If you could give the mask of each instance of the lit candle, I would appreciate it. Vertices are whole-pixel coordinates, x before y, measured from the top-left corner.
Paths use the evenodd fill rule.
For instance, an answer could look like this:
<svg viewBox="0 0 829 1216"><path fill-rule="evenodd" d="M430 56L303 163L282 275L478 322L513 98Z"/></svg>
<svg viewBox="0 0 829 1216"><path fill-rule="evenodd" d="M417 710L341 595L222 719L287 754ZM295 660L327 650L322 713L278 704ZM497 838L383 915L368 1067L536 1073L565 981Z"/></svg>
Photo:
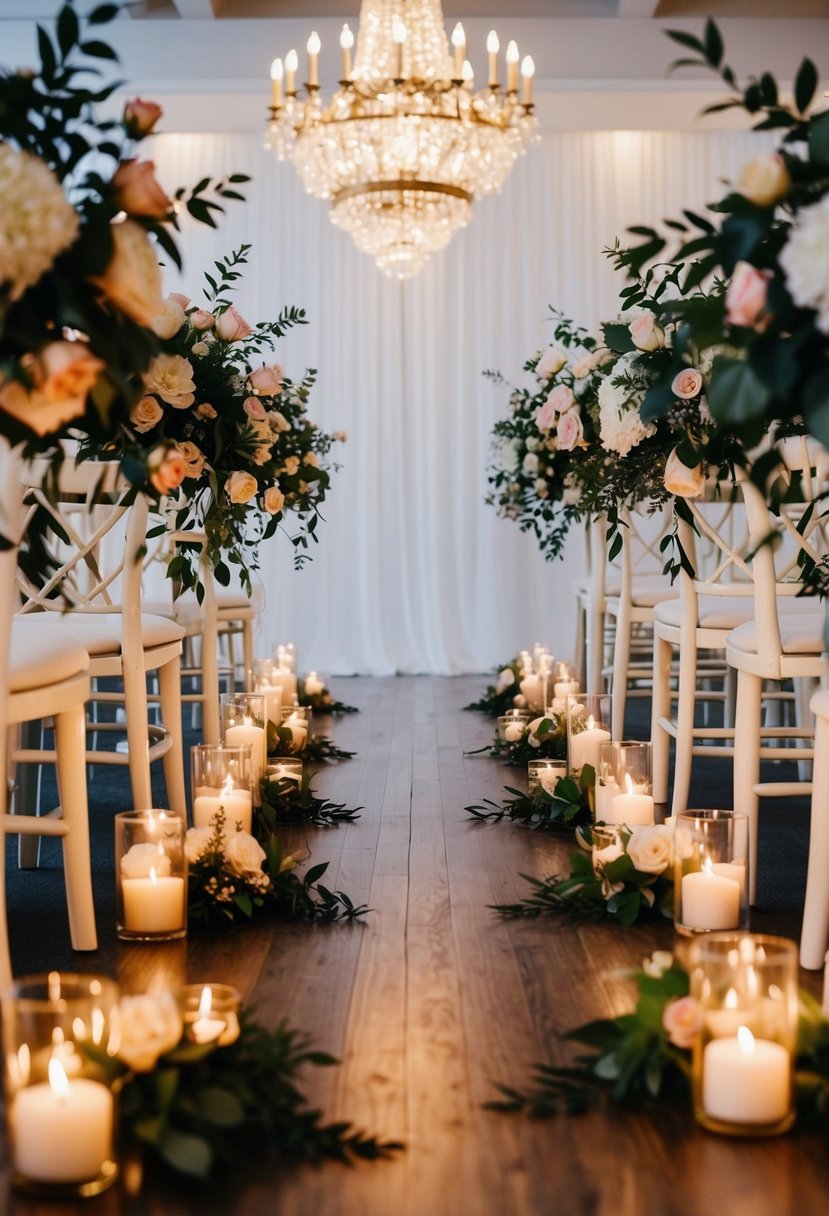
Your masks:
<svg viewBox="0 0 829 1216"><path fill-rule="evenodd" d="M291 749L294 751L300 751L304 749L307 741L307 724L304 718L293 712L283 723L283 727L290 729L292 737L291 742Z"/></svg>
<svg viewBox="0 0 829 1216"><path fill-rule="evenodd" d="M497 58L500 47L500 43L497 34L495 30L491 30L488 35L486 43L486 47L488 55L488 65L489 87L494 89L498 87L498 63Z"/></svg>
<svg viewBox="0 0 829 1216"><path fill-rule="evenodd" d="M521 693L525 698L529 709L536 711L543 711L545 707L543 704L543 694L544 682L541 676L533 674L528 674L520 681L520 689Z"/></svg>
<svg viewBox="0 0 829 1216"><path fill-rule="evenodd" d="M271 687L277 687L281 689L281 702L283 706L294 701L297 695L297 680L296 673L287 666L280 666L272 671L270 678Z"/></svg>
<svg viewBox="0 0 829 1216"><path fill-rule="evenodd" d="M466 41L464 29L462 23L458 22L455 26L452 33L451 39L454 50L454 79L458 80L462 79L463 68L466 46Z"/></svg>
<svg viewBox="0 0 829 1216"><path fill-rule="evenodd" d="M251 745L251 776L253 788L257 790L263 768L267 760L267 738L265 728L254 724L253 718L246 715L242 723L227 727L225 731L225 743L229 746Z"/></svg>
<svg viewBox="0 0 829 1216"><path fill-rule="evenodd" d="M604 785L598 779L595 786L595 818L597 822L613 823L619 822L612 818L612 803L614 798L619 791L619 787L615 780L612 776L608 776Z"/></svg>
<svg viewBox="0 0 829 1216"><path fill-rule="evenodd" d="M340 35L340 45L342 52L342 69L344 82L350 82L352 78L351 53L354 43L354 36L348 24L349 23L345 23Z"/></svg>
<svg viewBox="0 0 829 1216"><path fill-rule="evenodd" d="M322 680L319 679L316 672L310 671L306 677L304 683L304 689L307 696L314 696L320 694L325 690L325 686Z"/></svg>
<svg viewBox="0 0 829 1216"><path fill-rule="evenodd" d="M318 57L321 47L321 41L317 31L313 31L307 41L306 48L309 58L309 74L308 87L311 89L317 88L319 83L318 76Z"/></svg>
<svg viewBox="0 0 829 1216"><path fill-rule="evenodd" d="M518 84L518 74L519 52L515 40L509 42L506 52L507 76L507 92L513 94L517 92Z"/></svg>
<svg viewBox="0 0 829 1216"><path fill-rule="evenodd" d="M302 768L299 761L292 761L284 764L275 764L270 766L268 772L267 777L268 781L277 784L284 781L290 781L300 787L302 783ZM293 767L298 764L300 767Z"/></svg>
<svg viewBox="0 0 829 1216"><path fill-rule="evenodd" d="M278 726L281 721L281 714L283 690L282 685L270 681L257 684L254 690L255 694L265 697L266 713L268 721ZM293 673L287 673L294 678Z"/></svg>
<svg viewBox="0 0 829 1216"><path fill-rule="evenodd" d="M741 899L744 897L746 888L746 867L744 862L720 862L718 863L713 863L712 868L713 873L736 881L740 884Z"/></svg>
<svg viewBox="0 0 829 1216"><path fill-rule="evenodd" d="M654 823L654 798L648 794L635 789L630 774L625 773L625 790L612 796L609 808L606 807L607 821L614 823L649 825Z"/></svg>
<svg viewBox="0 0 829 1216"><path fill-rule="evenodd" d="M239 829L250 833L252 828L252 796L250 790L242 789L234 789L232 776L228 775L220 790L214 791L207 788L197 790L193 805L193 823L195 827L209 827L220 809L225 812L225 832L232 832Z"/></svg>
<svg viewBox="0 0 829 1216"><path fill-rule="evenodd" d="M298 66L298 56L296 50L292 49L288 53L285 58L285 76L286 92L287 96L292 97L296 95L296 83L295 79Z"/></svg>
<svg viewBox="0 0 829 1216"><path fill-rule="evenodd" d="M554 685L553 692L555 698L565 698L570 695L576 695L579 691L579 685L577 680L566 679L557 681Z"/></svg>
<svg viewBox="0 0 829 1216"><path fill-rule="evenodd" d="M705 930L720 930L739 927L740 917L740 883L735 879L715 874L710 859L706 858L700 871L685 874L682 878L681 893L681 910L682 924L690 928Z"/></svg>
<svg viewBox="0 0 829 1216"><path fill-rule="evenodd" d="M736 1124L772 1124L784 1119L790 1110L791 1098L791 1063L789 1053L782 1044L754 1037L748 1027L741 1025L735 1036L715 1039L706 1044L703 1053L702 1105L705 1112L710 1118Z"/></svg>
<svg viewBox="0 0 829 1216"><path fill-rule="evenodd" d="M533 97L532 83L535 70L535 66L532 57L528 55L524 59L521 66L521 70L523 85L522 103L526 106L532 105L532 95Z"/></svg>
<svg viewBox="0 0 829 1216"><path fill-rule="evenodd" d="M598 762L599 748L601 743L610 741L611 737L610 732L596 726L593 716L589 715L586 729L579 732L571 732L569 762L571 771L580 771L587 763L596 769Z"/></svg>
<svg viewBox="0 0 829 1216"><path fill-rule="evenodd" d="M711 1038L720 1038L736 1035L740 1026L750 1026L756 1022L756 1018L745 1009L740 1007L738 994L734 988L729 988L724 999L722 1008L709 1010L705 1013L705 1022Z"/></svg>
<svg viewBox="0 0 829 1216"><path fill-rule="evenodd" d="M99 1082L83 1078L69 1079L59 1060L53 1057L49 1062L48 1081L20 1089L11 1102L9 1119L15 1172L29 1180L53 1184L90 1182L99 1177L113 1160L114 1105L111 1091Z"/></svg>
<svg viewBox="0 0 829 1216"><path fill-rule="evenodd" d="M158 875L155 867L151 866L147 878L123 877L121 881L123 901L124 927L127 931L135 933L157 934L172 933L183 929L185 925L185 878L174 876L165 877Z"/></svg>
<svg viewBox="0 0 829 1216"><path fill-rule="evenodd" d="M282 104L282 96L283 64L281 58L275 58L272 62L270 71L272 92L272 108L280 108Z"/></svg>
<svg viewBox="0 0 829 1216"><path fill-rule="evenodd" d="M205 986L202 991L196 1020L191 1025L190 1032L194 1041L199 1044L205 1044L220 1040L220 1036L227 1028L227 1020L210 1017L212 1009L212 994L209 987Z"/></svg>
<svg viewBox="0 0 829 1216"><path fill-rule="evenodd" d="M406 37L406 27L399 15L395 14L392 19L392 39L396 49L396 79L403 79L403 54Z"/></svg>

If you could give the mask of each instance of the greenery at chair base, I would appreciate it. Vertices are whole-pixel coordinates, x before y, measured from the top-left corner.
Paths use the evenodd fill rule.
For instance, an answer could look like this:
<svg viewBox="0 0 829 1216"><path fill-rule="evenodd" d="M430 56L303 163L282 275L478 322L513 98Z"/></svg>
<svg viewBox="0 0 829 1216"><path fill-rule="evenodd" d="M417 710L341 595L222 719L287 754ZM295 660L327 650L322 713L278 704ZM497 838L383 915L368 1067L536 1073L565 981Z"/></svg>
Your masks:
<svg viewBox="0 0 829 1216"><path fill-rule="evenodd" d="M500 716L514 708L516 695L519 690L521 667L518 659L512 659L502 665L494 669L498 678L496 682L487 686L483 695L479 700L464 706L467 711L479 712L492 716Z"/></svg>
<svg viewBox="0 0 829 1216"><path fill-rule="evenodd" d="M350 705L335 698L327 687L323 687L321 691L311 694L306 691L305 680L299 680L298 700L299 706L308 707L315 713L320 715L343 716L360 712L358 707Z"/></svg>
<svg viewBox="0 0 829 1216"><path fill-rule="evenodd" d="M288 778L275 781L264 779L261 783L261 804L257 814L266 835L278 832L281 826L301 824L314 827L329 827L357 820L362 807L350 808L344 803L337 803L313 793L310 775L304 771L301 787Z"/></svg>
<svg viewBox="0 0 829 1216"><path fill-rule="evenodd" d="M492 743L464 754L469 755L486 754L512 767L526 767L530 760L543 759L555 759L566 760L567 756L566 732L562 718L540 716L524 726L520 739L513 741L503 740L497 730Z"/></svg>
<svg viewBox="0 0 829 1216"><path fill-rule="evenodd" d="M290 727L280 726L268 721L267 727L268 737L268 759L289 758L300 758L307 763L316 763L335 762L352 759L357 753L338 747L329 736L312 734L308 738L304 747L298 751L294 743L294 734Z"/></svg>
<svg viewBox="0 0 829 1216"><path fill-rule="evenodd" d="M589 825L592 819L590 800L590 793L595 781L593 766L585 765L577 781L569 776L558 781L552 794L540 787L531 795L509 786L503 787L510 796L500 804L486 798L482 804L467 805L464 809L479 822L499 822L504 818L535 830L558 832L570 832L581 826Z"/></svg>

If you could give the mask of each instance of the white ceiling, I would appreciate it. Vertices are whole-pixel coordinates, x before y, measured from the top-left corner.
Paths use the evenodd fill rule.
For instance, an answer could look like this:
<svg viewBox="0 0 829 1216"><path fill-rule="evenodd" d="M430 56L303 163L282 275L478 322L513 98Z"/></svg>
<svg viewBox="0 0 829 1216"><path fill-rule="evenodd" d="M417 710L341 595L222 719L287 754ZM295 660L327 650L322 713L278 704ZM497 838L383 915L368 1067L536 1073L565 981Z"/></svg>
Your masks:
<svg viewBox="0 0 829 1216"><path fill-rule="evenodd" d="M617 18L703 18L709 15L720 18L781 18L787 20L829 18L829 0L670 0L445 0L444 7L448 19L458 16L467 17ZM125 11L132 19L231 19L304 17L355 17L360 9L358 0L268 0L126 0ZM64 0L0 0L0 20L49 20L55 16ZM94 8L102 0L76 0L76 8L81 12Z"/></svg>

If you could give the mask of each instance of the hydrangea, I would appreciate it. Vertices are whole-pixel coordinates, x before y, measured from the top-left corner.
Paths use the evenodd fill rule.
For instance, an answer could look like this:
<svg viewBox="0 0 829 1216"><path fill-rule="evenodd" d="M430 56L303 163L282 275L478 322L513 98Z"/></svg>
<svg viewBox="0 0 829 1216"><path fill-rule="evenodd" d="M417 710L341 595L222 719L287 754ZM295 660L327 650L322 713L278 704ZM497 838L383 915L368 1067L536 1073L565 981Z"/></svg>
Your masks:
<svg viewBox="0 0 829 1216"><path fill-rule="evenodd" d="M603 448L624 457L644 439L656 433L653 424L644 424L639 413L639 406L643 397L643 390L632 388L627 384L617 383L621 379L627 381L635 376L631 363L638 357L638 353L622 355L615 367L600 383L598 397L600 412L600 437Z"/></svg>
<svg viewBox="0 0 829 1216"><path fill-rule="evenodd" d="M67 200L60 182L48 166L36 156L16 149L5 143L0 143L0 197L3 201L0 217L0 286L6 285L11 301L19 299L51 267L58 255L74 242L79 230L79 216Z"/></svg>
<svg viewBox="0 0 829 1216"><path fill-rule="evenodd" d="M780 255L780 263L784 271L789 291L796 304L814 309L818 313L815 324L823 333L829 333L829 192L817 204L802 209L794 220L788 240Z"/></svg>

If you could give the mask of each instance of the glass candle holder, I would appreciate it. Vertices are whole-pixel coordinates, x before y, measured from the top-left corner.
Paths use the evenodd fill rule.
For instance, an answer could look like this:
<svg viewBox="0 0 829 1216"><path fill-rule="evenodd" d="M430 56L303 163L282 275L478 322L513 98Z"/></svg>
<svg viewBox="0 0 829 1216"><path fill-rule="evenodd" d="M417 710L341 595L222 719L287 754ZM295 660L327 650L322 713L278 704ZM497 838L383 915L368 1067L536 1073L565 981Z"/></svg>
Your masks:
<svg viewBox="0 0 829 1216"><path fill-rule="evenodd" d="M676 816L674 844L674 877L675 929L681 934L688 936L724 930L747 929L749 921L748 817L729 810L693 810Z"/></svg>
<svg viewBox="0 0 829 1216"><path fill-rule="evenodd" d="M531 671L522 675L519 684L520 693L529 712L534 716L543 712L547 701L550 684L549 673L545 665L540 672Z"/></svg>
<svg viewBox="0 0 829 1216"><path fill-rule="evenodd" d="M310 707L294 705L282 708L282 721L278 736L277 755L296 755L301 753L305 750L311 731L311 724L312 712Z"/></svg>
<svg viewBox="0 0 829 1216"><path fill-rule="evenodd" d="M579 685L577 680L575 667L570 663L563 661L557 661L554 665L552 673L552 696L557 699L579 694Z"/></svg>
<svg viewBox="0 0 829 1216"><path fill-rule="evenodd" d="M16 979L2 999L2 1013L7 1113L13 1185L45 1198L94 1196L112 1185L118 1174L116 1150L116 1102L100 1057L114 1054L113 1011L120 997L117 983L103 976L54 973Z"/></svg>
<svg viewBox="0 0 829 1216"><path fill-rule="evenodd" d="M631 834L623 825L609 824L595 824L591 830L593 844L592 849L592 859L594 875L601 880L604 876L604 868L623 855L626 850L626 844Z"/></svg>
<svg viewBox="0 0 829 1216"><path fill-rule="evenodd" d="M567 776L567 764L563 761L551 759L542 759L528 761L528 793L531 798L541 791L553 797L558 782Z"/></svg>
<svg viewBox="0 0 829 1216"><path fill-rule="evenodd" d="M297 668L296 648L292 642L286 643L274 643L273 654L274 667L296 672Z"/></svg>
<svg viewBox="0 0 829 1216"><path fill-rule="evenodd" d="M652 794L652 746L650 742L604 742L600 744L595 791L595 818L602 823L654 824L654 800Z"/></svg>
<svg viewBox="0 0 829 1216"><path fill-rule="evenodd" d="M215 1042L219 1046L229 1046L238 1038L240 1031L238 1016L241 1000L238 990L229 985L220 983L186 985L179 993L178 998L184 1029L184 1035L189 1041L203 1045Z"/></svg>
<svg viewBox="0 0 829 1216"><path fill-rule="evenodd" d="M519 664L522 676L532 673L533 669L533 658L531 652L527 650L521 650L519 654Z"/></svg>
<svg viewBox="0 0 829 1216"><path fill-rule="evenodd" d="M283 700L283 680L274 678L276 670L272 660L268 659L255 660L250 685L254 693L265 697L265 708L268 721L278 726L281 720L281 711ZM290 672L284 671L282 676L289 676Z"/></svg>
<svg viewBox="0 0 829 1216"><path fill-rule="evenodd" d="M184 846L186 823L168 810L118 812L115 817L115 835L117 930L120 939L134 941L160 941L185 937L187 921L187 858Z"/></svg>
<svg viewBox="0 0 829 1216"><path fill-rule="evenodd" d="M239 694L226 694L221 697L222 736L224 745L237 746L249 745L251 749L251 783L255 805L258 805L258 794L262 771L267 761L267 719L265 697L260 694L243 693Z"/></svg>
<svg viewBox="0 0 829 1216"><path fill-rule="evenodd" d="M286 757L270 763L266 766L263 776L263 782L277 786L281 783L290 782L298 790L302 788L303 774L303 763L301 759L295 759Z"/></svg>
<svg viewBox="0 0 829 1216"><path fill-rule="evenodd" d="M689 951L690 994L699 1006L700 1029L694 1047L692 1073L695 1116L700 1124L712 1131L732 1135L768 1136L783 1133L794 1123L793 1068L798 1022L797 943L780 937L715 933L691 943Z"/></svg>
<svg viewBox="0 0 829 1216"><path fill-rule="evenodd" d="M520 709L511 709L497 719L498 727L498 736L502 741L511 743L518 742L521 738L525 728L532 719L532 715L527 711Z"/></svg>
<svg viewBox="0 0 829 1216"><path fill-rule="evenodd" d="M302 686L305 696L309 698L319 697L328 692L330 682L327 675L312 670L305 675L302 681Z"/></svg>
<svg viewBox="0 0 829 1216"><path fill-rule="evenodd" d="M241 829L249 833L252 829L252 750L250 744L231 746L220 744L203 744L191 747L192 765L192 821L194 827L212 827L219 811L225 812L225 834Z"/></svg>
<svg viewBox="0 0 829 1216"><path fill-rule="evenodd" d="M607 694L574 694L566 698L568 756L569 773L577 777L586 764L598 771L600 744L611 741L611 696Z"/></svg>

